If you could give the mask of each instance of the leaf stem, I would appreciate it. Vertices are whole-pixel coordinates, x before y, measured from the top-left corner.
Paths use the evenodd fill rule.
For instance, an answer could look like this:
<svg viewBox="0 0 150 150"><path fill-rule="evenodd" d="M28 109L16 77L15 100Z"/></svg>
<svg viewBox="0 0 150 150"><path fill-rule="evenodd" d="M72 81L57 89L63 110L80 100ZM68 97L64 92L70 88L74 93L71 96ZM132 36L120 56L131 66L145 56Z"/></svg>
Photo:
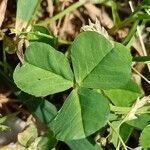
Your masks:
<svg viewBox="0 0 150 150"><path fill-rule="evenodd" d="M134 57L133 56L132 61L137 62L145 62L150 61L150 56L137 56L139 57Z"/></svg>
<svg viewBox="0 0 150 150"><path fill-rule="evenodd" d="M55 38L54 37L50 35L45 34L38 31L39 32L33 32L33 34L45 37L51 39ZM58 38L58 42L62 44L70 45L72 42L68 41Z"/></svg>
<svg viewBox="0 0 150 150"><path fill-rule="evenodd" d="M109 30L109 34L110 32L112 35L112 33L117 31L118 29L128 25L133 21L134 21L134 18L132 17L130 17L128 18L123 21L122 21L117 25L116 25Z"/></svg>
<svg viewBox="0 0 150 150"><path fill-rule="evenodd" d="M25 35L29 33L40 36L45 37L51 39L55 38L54 37L50 35L45 34L38 31L34 32L23 32L19 33ZM58 42L62 44L70 45L72 42L68 41L58 38Z"/></svg>
<svg viewBox="0 0 150 150"><path fill-rule="evenodd" d="M113 19L115 25L118 25L116 24L120 23L120 19L118 14L118 10L116 2L112 1L111 2L111 6Z"/></svg>
<svg viewBox="0 0 150 150"><path fill-rule="evenodd" d="M144 14L136 14L132 15L126 19L122 21L117 25L116 25L107 31L110 33L111 34L117 31L118 29L129 25L133 22L139 20L150 19L150 15Z"/></svg>
<svg viewBox="0 0 150 150"><path fill-rule="evenodd" d="M127 45L133 37L136 32L137 27L139 22L139 20L138 20L136 21L135 21L127 36L122 43L123 45Z"/></svg>
<svg viewBox="0 0 150 150"><path fill-rule="evenodd" d="M122 138L119 133L118 133L114 127L111 123L111 122L108 121L108 125L112 128L117 135L119 139L122 144L122 145L124 148L124 150L127 150L126 146Z"/></svg>
<svg viewBox="0 0 150 150"><path fill-rule="evenodd" d="M78 1L73 4L61 12L52 17L48 18L43 21L41 21L37 24L45 26L48 24L61 18L67 14L73 11L79 7L86 3L86 1L84 0L80 0L82 1Z"/></svg>
<svg viewBox="0 0 150 150"><path fill-rule="evenodd" d="M131 109L131 107L122 107L111 105L110 106L110 110L116 114L125 114L129 113L129 112ZM139 114L150 113L150 106L143 106L143 107L138 110L137 110L136 114Z"/></svg>

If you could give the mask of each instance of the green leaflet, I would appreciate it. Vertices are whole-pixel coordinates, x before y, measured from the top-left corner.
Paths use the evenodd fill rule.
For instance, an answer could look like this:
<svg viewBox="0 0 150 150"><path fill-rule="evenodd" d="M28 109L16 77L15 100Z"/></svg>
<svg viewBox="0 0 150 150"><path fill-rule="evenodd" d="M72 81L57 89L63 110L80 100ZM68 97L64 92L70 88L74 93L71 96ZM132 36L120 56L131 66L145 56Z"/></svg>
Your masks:
<svg viewBox="0 0 150 150"><path fill-rule="evenodd" d="M135 128L140 129L138 130L142 130L149 124L150 120L150 114L142 114L138 116L137 115L137 119L134 119L127 122L126 123L134 127Z"/></svg>
<svg viewBox="0 0 150 150"><path fill-rule="evenodd" d="M42 26L36 25L37 24L33 25L32 24L31 33L29 32L27 35L27 39L30 41L34 41L41 42L49 44L50 43L47 43L51 41L45 37L44 38L36 35L32 33L34 33L39 32L47 35L51 35L50 34L47 28L46 28Z"/></svg>
<svg viewBox="0 0 150 150"><path fill-rule="evenodd" d="M132 80L130 80L126 85L118 89L116 89L104 90L104 92L110 99L114 105L119 106L127 107L132 105L133 103L141 93L140 89L136 83Z"/></svg>
<svg viewBox="0 0 150 150"><path fill-rule="evenodd" d="M118 43L114 43L114 47L106 38L99 34L95 32L83 32L76 38L72 45L71 52L73 67L75 75L76 82L80 85L84 87L99 89L103 89L118 88L123 86L130 80L131 76L131 58L130 53L128 49L122 45Z"/></svg>
<svg viewBox="0 0 150 150"><path fill-rule="evenodd" d="M72 140L84 138L90 135L98 130L103 127L106 123L108 119L109 115L109 107L107 99L100 94L92 90L83 88L79 88L81 89L76 89L72 91L72 92L66 100L62 108L59 112L55 119L52 122L52 129L57 139L64 141L68 140Z"/></svg>
<svg viewBox="0 0 150 150"><path fill-rule="evenodd" d="M143 150L149 150L150 148L150 141L149 143L150 135L150 125L149 125L145 127L141 134L140 139L140 144L142 147L143 148L145 149Z"/></svg>
<svg viewBox="0 0 150 150"><path fill-rule="evenodd" d="M32 26L31 30L32 31L27 34L27 39L31 42L41 42L51 45L53 47L55 47L57 44L57 39L53 34L48 31L48 29L42 26L36 25L36 24ZM39 35L39 33L45 35L43 36ZM46 36L50 36L51 38L46 37Z"/></svg>
<svg viewBox="0 0 150 150"><path fill-rule="evenodd" d="M49 124L52 120L57 114L57 110L56 108L53 104L46 100L40 97L37 98L37 97L32 96L22 92L21 93L18 97L19 97L23 104L25 104L25 105L29 111L30 111L39 118L40 121L47 125L49 125Z"/></svg>
<svg viewBox="0 0 150 150"><path fill-rule="evenodd" d="M41 0L18 0L17 3L17 9L16 24L16 30L20 30L20 32L23 28L27 28L26 27L31 20L34 14L37 7Z"/></svg>
<svg viewBox="0 0 150 150"><path fill-rule="evenodd" d="M27 49L25 55L25 61L23 65L18 65L15 70L14 75L14 80L17 86L25 92L26 92L32 95L39 96L45 96L51 94L52 94L66 90L73 86L73 75L67 59L63 54L57 51L53 48L50 45L38 42L35 42L30 45Z"/></svg>
<svg viewBox="0 0 150 150"><path fill-rule="evenodd" d="M71 54L73 66L76 82L81 83L85 78L93 69L99 62L99 61L103 59L103 58L112 48L113 47L110 42L101 35L95 32L82 32L84 33L80 33L75 39L72 45L71 50Z"/></svg>
<svg viewBox="0 0 150 150"><path fill-rule="evenodd" d="M66 144L73 150L102 150L102 147L101 149L100 145L93 143L92 143L87 139L79 139L81 140L77 140L67 141Z"/></svg>

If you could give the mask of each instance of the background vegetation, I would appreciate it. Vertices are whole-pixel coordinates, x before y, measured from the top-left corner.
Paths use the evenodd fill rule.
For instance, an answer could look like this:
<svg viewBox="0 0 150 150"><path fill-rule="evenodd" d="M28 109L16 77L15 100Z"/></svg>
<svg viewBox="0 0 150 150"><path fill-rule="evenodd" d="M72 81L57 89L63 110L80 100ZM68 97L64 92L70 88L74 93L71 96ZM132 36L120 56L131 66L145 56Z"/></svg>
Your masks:
<svg viewBox="0 0 150 150"><path fill-rule="evenodd" d="M1 0L0 3L0 106L0 149L5 150L10 150L14 149L19 150L25 149L30 150L70 150L98 150L102 149L115 150L133 150L150 149L150 114L150 63L149 65L150 58L149 54L150 44L150 0L136 1L118 0L95 0L89 1L83 0L79 1L61 0Z"/></svg>

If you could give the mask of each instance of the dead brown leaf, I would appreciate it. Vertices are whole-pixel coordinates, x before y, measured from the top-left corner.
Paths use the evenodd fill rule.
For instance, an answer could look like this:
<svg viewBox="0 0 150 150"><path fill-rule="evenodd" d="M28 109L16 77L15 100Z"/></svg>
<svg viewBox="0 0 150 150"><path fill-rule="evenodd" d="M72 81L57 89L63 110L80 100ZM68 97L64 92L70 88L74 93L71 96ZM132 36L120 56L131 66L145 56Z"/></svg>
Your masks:
<svg viewBox="0 0 150 150"><path fill-rule="evenodd" d="M1 27L4 20L6 9L8 0L1 0L0 3L0 27Z"/></svg>
<svg viewBox="0 0 150 150"><path fill-rule="evenodd" d="M135 39L132 45L134 47L137 52L139 56L143 56L142 48L140 43L138 39Z"/></svg>
<svg viewBox="0 0 150 150"><path fill-rule="evenodd" d="M103 7L100 9L95 6L95 5L89 3L85 5L85 7L88 12L88 14L92 20L93 21L95 22L96 20L96 18L101 22L102 26L109 28L109 29L113 27L113 22L111 18L109 16L107 12L106 12L104 7Z"/></svg>
<svg viewBox="0 0 150 150"><path fill-rule="evenodd" d="M3 107L1 106L9 101L9 97L8 99L7 96L3 94L0 94L0 107Z"/></svg>
<svg viewBox="0 0 150 150"><path fill-rule="evenodd" d="M53 15L54 10L53 1L51 0L47 0L47 5L48 3L47 10L48 12L50 17L54 16Z"/></svg>

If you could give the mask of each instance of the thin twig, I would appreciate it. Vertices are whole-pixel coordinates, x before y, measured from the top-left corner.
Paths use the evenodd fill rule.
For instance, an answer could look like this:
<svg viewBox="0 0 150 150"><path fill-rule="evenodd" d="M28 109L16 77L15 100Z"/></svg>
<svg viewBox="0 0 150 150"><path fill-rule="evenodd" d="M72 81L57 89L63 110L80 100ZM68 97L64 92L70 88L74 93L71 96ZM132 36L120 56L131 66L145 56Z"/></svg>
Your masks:
<svg viewBox="0 0 150 150"><path fill-rule="evenodd" d="M150 81L138 71L133 67L131 68L142 78L149 84L150 84Z"/></svg>
<svg viewBox="0 0 150 150"><path fill-rule="evenodd" d="M122 144L122 145L124 148L124 150L127 150L126 146L123 140L119 134L110 122L108 120L108 125L112 128L117 135L119 139Z"/></svg>

